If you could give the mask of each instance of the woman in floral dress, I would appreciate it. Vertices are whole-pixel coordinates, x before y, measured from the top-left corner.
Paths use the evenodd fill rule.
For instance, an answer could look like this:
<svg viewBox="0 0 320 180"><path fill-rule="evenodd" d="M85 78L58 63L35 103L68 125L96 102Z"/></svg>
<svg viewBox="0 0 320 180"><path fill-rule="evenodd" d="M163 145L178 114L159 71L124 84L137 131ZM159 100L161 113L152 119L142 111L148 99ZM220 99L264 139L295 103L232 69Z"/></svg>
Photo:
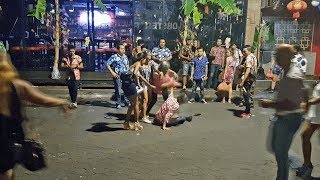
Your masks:
<svg viewBox="0 0 320 180"><path fill-rule="evenodd" d="M224 82L228 85L228 89L229 95L228 102L231 103L232 95L232 86L234 78L235 69L237 66L237 61L234 55L234 51L231 49L227 49L226 53L227 57L226 60L226 64L223 78ZM223 97L223 103L225 103L225 97Z"/></svg>

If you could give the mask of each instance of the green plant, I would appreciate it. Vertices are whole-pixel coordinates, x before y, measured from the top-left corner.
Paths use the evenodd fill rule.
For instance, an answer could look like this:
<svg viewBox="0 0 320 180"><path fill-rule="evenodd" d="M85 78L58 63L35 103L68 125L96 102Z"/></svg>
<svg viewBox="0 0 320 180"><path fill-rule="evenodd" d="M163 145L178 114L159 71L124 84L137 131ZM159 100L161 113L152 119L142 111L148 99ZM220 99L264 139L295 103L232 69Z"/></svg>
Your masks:
<svg viewBox="0 0 320 180"><path fill-rule="evenodd" d="M28 16L32 16L39 20L42 19L45 14L46 10L46 0L37 0L37 4L36 5L34 10L33 8L30 12L29 10Z"/></svg>
<svg viewBox="0 0 320 180"><path fill-rule="evenodd" d="M225 13L229 14L235 14L240 15L240 9L237 8L234 2L234 0L185 0L184 4L183 5L184 14L186 17L187 18L192 18L193 22L193 24L197 27L200 25L204 15L205 14L201 11L199 11L199 7L205 5L203 6L215 5L221 7Z"/></svg>

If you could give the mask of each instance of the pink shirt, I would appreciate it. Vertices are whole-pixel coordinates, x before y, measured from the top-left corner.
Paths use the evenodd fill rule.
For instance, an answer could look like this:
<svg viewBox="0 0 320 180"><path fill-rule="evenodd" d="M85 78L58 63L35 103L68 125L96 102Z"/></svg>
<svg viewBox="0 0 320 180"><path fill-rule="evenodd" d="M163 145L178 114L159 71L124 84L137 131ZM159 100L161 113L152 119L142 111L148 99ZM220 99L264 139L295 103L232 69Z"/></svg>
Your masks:
<svg viewBox="0 0 320 180"><path fill-rule="evenodd" d="M73 65L77 65L79 66L82 62L82 60L80 56L76 55L75 55L72 57L73 59L71 63L70 58L63 58L63 62L64 60L66 64L67 65L71 66L71 64ZM78 69L74 69L73 71L75 78L75 80L80 80L80 70ZM73 73L71 72L67 72L69 77L71 75L68 73Z"/></svg>
<svg viewBox="0 0 320 180"><path fill-rule="evenodd" d="M161 80L160 77L160 76L156 71L153 75L153 85L157 88L154 91L155 93L160 94L162 93L162 90L161 85L168 82L173 81L174 81L173 77L170 77L170 76L166 74Z"/></svg>
<svg viewBox="0 0 320 180"><path fill-rule="evenodd" d="M164 122L168 123L173 115L178 111L179 107L179 103L178 103L176 98L175 98L171 95L170 94L167 100L166 100L160 108L155 115L155 118L160 121L162 122L166 121Z"/></svg>
<svg viewBox="0 0 320 180"><path fill-rule="evenodd" d="M214 48L213 46L210 52L210 56L214 56L214 61L213 59L212 64L217 64L222 66L223 67L224 67L225 59L225 48L220 46L220 47L215 46Z"/></svg>

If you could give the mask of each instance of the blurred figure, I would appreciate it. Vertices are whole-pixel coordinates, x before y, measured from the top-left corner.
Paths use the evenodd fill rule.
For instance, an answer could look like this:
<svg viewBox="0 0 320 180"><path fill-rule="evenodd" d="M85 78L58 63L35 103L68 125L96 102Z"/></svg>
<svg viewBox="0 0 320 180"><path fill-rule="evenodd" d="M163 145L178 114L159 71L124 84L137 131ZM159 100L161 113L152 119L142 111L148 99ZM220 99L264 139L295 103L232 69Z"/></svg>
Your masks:
<svg viewBox="0 0 320 180"><path fill-rule="evenodd" d="M237 61L234 55L234 51L231 49L227 49L226 54L227 58L226 59L226 64L224 73L223 80L228 86L228 95L229 93L228 103L232 103L232 94L233 88L232 90L235 73L235 70L237 66ZM225 103L225 95L223 98L223 103Z"/></svg>
<svg viewBox="0 0 320 180"><path fill-rule="evenodd" d="M22 122L26 119L23 116L21 111L22 107L22 100L40 105L50 107L60 106L65 110L67 110L69 103L65 100L55 98L47 96L37 90L38 89L33 88L31 84L25 81L20 79L17 72L11 63L8 56L5 52L0 52L0 121L0 180L14 180L14 174L13 169L17 163L14 158L14 142L23 142L25 137L22 127Z"/></svg>
<svg viewBox="0 0 320 180"><path fill-rule="evenodd" d="M275 88L277 84L280 80L283 72L283 70L280 66L276 64L275 60L273 58L270 70L271 73L272 71L273 76L271 84L271 88L270 93L274 93L275 89Z"/></svg>
<svg viewBox="0 0 320 180"><path fill-rule="evenodd" d="M217 42L216 46L212 47L210 52L210 56L212 59L212 61L210 63L210 75L209 75L207 84L207 88L211 88L211 87L215 89L217 88L219 75L224 67L225 65L225 49L226 48L222 47L222 39L218 39Z"/></svg>
<svg viewBox="0 0 320 180"><path fill-rule="evenodd" d="M303 132L301 133L302 141L302 148L303 152L304 162L302 167L298 168L297 172L297 176L301 177L304 179L310 179L311 177L312 172L313 168L313 165L311 161L311 154L312 148L311 141L310 141L315 131L320 129L320 117L319 113L320 111L319 107L320 99L320 83L318 83L314 88L312 96L314 96L308 101L308 105L312 105L311 106L307 114Z"/></svg>
<svg viewBox="0 0 320 180"><path fill-rule="evenodd" d="M288 180L289 162L290 161L288 153L293 139L295 134L299 128L303 120L303 115L307 110L307 105L308 97L307 93L303 84L304 75L302 70L298 67L294 59L297 52L295 48L291 45L284 44L277 47L276 58L276 63L281 66L284 70L284 77L280 80L277 97L275 101L269 100L260 100L259 103L261 107L268 108L274 108L276 111L276 119L273 126L272 149L274 151L278 167L277 174L277 180Z"/></svg>
<svg viewBox="0 0 320 180"><path fill-rule="evenodd" d="M137 46L132 50L132 59L134 64L137 60L137 54L138 54L146 50L145 47L144 41L141 39L140 38L137 42Z"/></svg>
<svg viewBox="0 0 320 180"><path fill-rule="evenodd" d="M188 78L190 71L191 68L190 63L192 60L194 56L193 52L192 51L192 39L188 38L186 41L186 45L182 47L182 48L179 55L182 62L182 89L185 90L186 90L186 86Z"/></svg>
<svg viewBox="0 0 320 180"><path fill-rule="evenodd" d="M239 90L238 85L240 84L241 80L242 73L239 65L243 64L242 63L243 57L243 55L240 49L239 50L236 44L237 43L232 43L231 49L232 49L234 53L234 57L236 58L237 64L236 69L234 75L234 86L235 86L237 91Z"/></svg>
<svg viewBox="0 0 320 180"><path fill-rule="evenodd" d="M68 47L69 53L62 59L61 68L63 68L66 70L67 78L66 82L68 87L70 98L71 96L71 102L73 102L69 105L73 108L77 108L77 98L80 80L80 70L82 70L84 68L83 63L81 57L75 54L75 47L71 45Z"/></svg>

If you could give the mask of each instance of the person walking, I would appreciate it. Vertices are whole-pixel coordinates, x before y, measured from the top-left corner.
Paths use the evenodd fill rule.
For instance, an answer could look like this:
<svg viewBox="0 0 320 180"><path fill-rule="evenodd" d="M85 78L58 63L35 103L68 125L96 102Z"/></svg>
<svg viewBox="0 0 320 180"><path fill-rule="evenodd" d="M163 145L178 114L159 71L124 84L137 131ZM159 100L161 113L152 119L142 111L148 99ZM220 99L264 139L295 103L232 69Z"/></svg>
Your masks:
<svg viewBox="0 0 320 180"><path fill-rule="evenodd" d="M289 150L293 140L294 136L298 130L303 120L303 116L308 108L307 104L308 100L308 94L303 84L304 74L294 59L297 52L295 48L291 45L283 44L277 47L276 57L276 61L284 70L284 77L280 80L278 90L277 89L278 94L275 101L269 100L260 100L259 105L265 108L273 108L276 110L275 119L272 131L272 149L275 155L277 163L278 168L277 173L277 180L288 180L289 174L289 162L292 158L291 156L289 160Z"/></svg>
<svg viewBox="0 0 320 180"><path fill-rule="evenodd" d="M303 166L298 168L297 172L296 173L298 177L302 177L304 179L310 179L311 177L312 172L313 168L313 165L311 161L311 153L312 151L311 138L316 131L316 130L320 130L320 116L319 112L320 112L319 106L320 100L320 83L317 83L313 91L312 98L308 101L308 105L311 105L305 119L306 119L303 132L301 133L302 143L302 148L304 160Z"/></svg>
<svg viewBox="0 0 320 180"><path fill-rule="evenodd" d="M192 97L189 101L189 103L193 103L195 101L195 97L196 91L199 86L200 90L200 100L201 102L206 104L207 103L205 99L204 98L204 83L207 79L208 71L208 63L209 65L208 58L206 57L204 57L204 53L203 48L199 47L198 49L197 47L197 54L198 56L193 59L192 63L192 67L190 79L191 80L193 81L192 93Z"/></svg>
<svg viewBox="0 0 320 180"><path fill-rule="evenodd" d="M212 47L209 55L212 59L210 63L210 74L208 78L207 87L208 88L212 88L216 89L218 85L219 74L220 74L225 65L225 49L226 48L222 47L222 39L218 39L217 42L216 46Z"/></svg>
<svg viewBox="0 0 320 180"><path fill-rule="evenodd" d="M75 54L75 48L73 45L69 45L68 48L69 53L62 59L61 68L65 69L66 71L67 76L66 83L68 87L70 98L71 96L71 102L70 107L75 108L77 108L77 98L80 81L80 70L82 70L84 68L82 60L80 56Z"/></svg>
<svg viewBox="0 0 320 180"><path fill-rule="evenodd" d="M122 83L120 78L121 74L127 72L129 69L129 61L126 55L125 54L125 47L123 44L119 44L117 48L118 50L118 52L110 57L106 62L106 66L113 78L115 89L116 107L117 109L121 109L122 108L121 103L122 105L121 97L121 93ZM124 96L125 101L125 105L129 107L130 103L126 96Z"/></svg>
<svg viewBox="0 0 320 180"><path fill-rule="evenodd" d="M31 84L21 79L9 59L9 55L6 54L6 52L0 52L0 121L0 180L14 180L14 168L18 162L14 159L14 143L20 142L23 144L24 138L25 140L22 124L25 119L23 115L22 108L22 101L26 101L43 106L50 107L60 107L66 112L68 109L69 105L68 101L61 99L50 97L42 93L35 88L33 88Z"/></svg>

